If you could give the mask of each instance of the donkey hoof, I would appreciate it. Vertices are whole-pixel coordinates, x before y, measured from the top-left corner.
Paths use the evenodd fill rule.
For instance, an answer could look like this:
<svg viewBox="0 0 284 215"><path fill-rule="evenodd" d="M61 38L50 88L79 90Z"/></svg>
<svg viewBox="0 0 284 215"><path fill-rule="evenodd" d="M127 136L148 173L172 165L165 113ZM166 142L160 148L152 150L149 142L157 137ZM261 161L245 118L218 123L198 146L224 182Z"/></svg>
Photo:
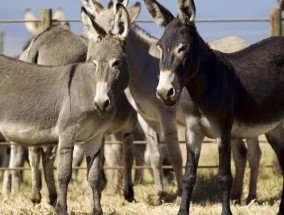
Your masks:
<svg viewBox="0 0 284 215"><path fill-rule="evenodd" d="M53 194L55 195L50 195L49 198L49 202L48 202L51 206L55 207L56 206L57 198L57 194Z"/></svg>
<svg viewBox="0 0 284 215"><path fill-rule="evenodd" d="M57 203L55 209L56 214L59 215L68 215L67 208L68 207L64 207Z"/></svg>
<svg viewBox="0 0 284 215"><path fill-rule="evenodd" d="M37 194L33 194L30 200L35 204L39 204L41 201L41 194L39 193Z"/></svg>
<svg viewBox="0 0 284 215"><path fill-rule="evenodd" d="M180 209L178 213L178 215L188 215L190 213L188 211Z"/></svg>
<svg viewBox="0 0 284 215"><path fill-rule="evenodd" d="M93 215L103 215L103 214L102 210L95 210L97 211L93 211L92 214Z"/></svg>
<svg viewBox="0 0 284 215"><path fill-rule="evenodd" d="M127 190L126 188L124 191L124 196L125 200L129 201L127 202L131 202L135 201L134 197L134 193L133 188L132 186L129 186Z"/></svg>
<svg viewBox="0 0 284 215"><path fill-rule="evenodd" d="M252 197L248 196L246 202L247 205L252 204L256 202L257 202L256 196L250 196Z"/></svg>

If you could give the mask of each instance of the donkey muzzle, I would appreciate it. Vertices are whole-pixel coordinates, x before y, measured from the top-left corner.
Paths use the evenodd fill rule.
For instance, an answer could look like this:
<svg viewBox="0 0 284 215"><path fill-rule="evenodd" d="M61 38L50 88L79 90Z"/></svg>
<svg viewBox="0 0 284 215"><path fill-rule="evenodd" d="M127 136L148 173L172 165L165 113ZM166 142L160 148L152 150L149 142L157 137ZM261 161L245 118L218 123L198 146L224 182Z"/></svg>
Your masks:
<svg viewBox="0 0 284 215"><path fill-rule="evenodd" d="M96 89L96 95L94 99L94 106L96 110L101 114L99 115L104 115L109 113L111 111L112 107L112 103L110 98L108 94L109 93L109 89L107 84L103 83L98 83Z"/></svg>
<svg viewBox="0 0 284 215"><path fill-rule="evenodd" d="M172 83L174 82L174 76L168 71L164 71L160 73L159 85L158 83L156 94L157 98L161 100L167 105L173 105L176 103L178 92L175 88Z"/></svg>

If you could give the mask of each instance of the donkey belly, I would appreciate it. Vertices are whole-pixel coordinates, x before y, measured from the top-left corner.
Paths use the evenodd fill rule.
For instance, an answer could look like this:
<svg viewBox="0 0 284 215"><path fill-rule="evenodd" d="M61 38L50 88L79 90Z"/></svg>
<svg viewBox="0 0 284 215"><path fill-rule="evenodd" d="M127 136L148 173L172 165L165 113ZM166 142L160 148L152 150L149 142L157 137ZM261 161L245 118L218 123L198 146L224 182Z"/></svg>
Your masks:
<svg viewBox="0 0 284 215"><path fill-rule="evenodd" d="M6 123L0 125L1 132L5 138L6 138L11 141L21 144L33 146L38 145L51 143L53 144L58 141L58 133L56 127L48 128L41 128L37 127L39 126L16 123Z"/></svg>
<svg viewBox="0 0 284 215"><path fill-rule="evenodd" d="M232 138L251 138L256 137L262 134L264 134L275 128L280 122L273 122L265 124L255 124L253 125L235 122L233 125L231 133Z"/></svg>

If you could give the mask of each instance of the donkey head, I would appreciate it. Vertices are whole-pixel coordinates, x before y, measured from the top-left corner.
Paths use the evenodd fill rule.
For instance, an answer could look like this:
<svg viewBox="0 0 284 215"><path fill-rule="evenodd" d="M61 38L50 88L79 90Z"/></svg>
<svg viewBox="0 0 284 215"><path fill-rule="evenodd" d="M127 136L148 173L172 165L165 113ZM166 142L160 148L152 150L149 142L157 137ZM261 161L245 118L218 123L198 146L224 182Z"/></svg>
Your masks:
<svg viewBox="0 0 284 215"><path fill-rule="evenodd" d="M82 0L82 2L87 11L95 17L96 22L102 26L105 30L107 32L111 31L112 28L113 30L114 24L115 15L117 12L117 8L113 6L120 2L125 8L126 8L128 4L129 0L114 0L109 2L108 8L104 8L100 3L95 0ZM137 18L140 12L141 6L140 2L136 2L134 6L129 9L128 12L130 23L134 22Z"/></svg>
<svg viewBox="0 0 284 215"><path fill-rule="evenodd" d="M194 22L195 16L195 6L193 0L178 0L178 16L176 18L165 8L155 0L144 0L148 10L158 25L165 27L165 30L157 45L160 52L160 74L159 83L157 87L157 97L162 100L167 105L173 105L175 104L182 87L184 87L188 81L196 72L199 62L198 56L194 52L195 48L194 41L196 36L196 30Z"/></svg>
<svg viewBox="0 0 284 215"><path fill-rule="evenodd" d="M127 11L122 4L119 3L115 5L117 12L114 21L114 27L112 31L108 33L98 24L94 21L94 17L87 12L85 8L82 8L81 13L81 17L84 28L84 31L88 38L89 44L88 43L87 62L92 62L95 66L96 88L96 92L94 100L94 107L102 114L106 114L111 110L115 101L122 92L128 85L128 69L124 47L125 47L125 42L129 29L129 19Z"/></svg>

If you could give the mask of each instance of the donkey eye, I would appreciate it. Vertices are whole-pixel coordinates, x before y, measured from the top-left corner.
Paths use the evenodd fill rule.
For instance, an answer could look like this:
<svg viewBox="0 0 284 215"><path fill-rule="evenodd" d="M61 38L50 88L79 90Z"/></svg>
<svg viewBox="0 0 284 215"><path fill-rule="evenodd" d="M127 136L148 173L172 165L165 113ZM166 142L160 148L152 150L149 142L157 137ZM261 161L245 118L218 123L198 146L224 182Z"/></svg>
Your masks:
<svg viewBox="0 0 284 215"><path fill-rule="evenodd" d="M97 67L97 63L93 61L94 62L92 62L96 69Z"/></svg>
<svg viewBox="0 0 284 215"><path fill-rule="evenodd" d="M122 62L121 60L116 60L112 63L112 67L116 67L120 65Z"/></svg>
<svg viewBox="0 0 284 215"><path fill-rule="evenodd" d="M182 44L180 48L179 46L177 53L178 51L178 53L183 52L187 50L189 46L185 44L183 44L183 46Z"/></svg>

